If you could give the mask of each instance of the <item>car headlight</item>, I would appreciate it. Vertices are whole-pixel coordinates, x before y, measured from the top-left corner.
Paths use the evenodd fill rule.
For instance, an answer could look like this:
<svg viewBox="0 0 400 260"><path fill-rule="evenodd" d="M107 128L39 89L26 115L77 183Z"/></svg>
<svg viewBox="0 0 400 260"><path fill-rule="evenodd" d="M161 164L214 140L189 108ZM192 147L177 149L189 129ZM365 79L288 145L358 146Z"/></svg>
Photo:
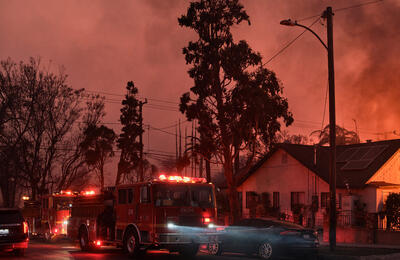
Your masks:
<svg viewBox="0 0 400 260"><path fill-rule="evenodd" d="M169 229L174 229L176 226L174 223L170 222L169 223L168 221L167 226Z"/></svg>

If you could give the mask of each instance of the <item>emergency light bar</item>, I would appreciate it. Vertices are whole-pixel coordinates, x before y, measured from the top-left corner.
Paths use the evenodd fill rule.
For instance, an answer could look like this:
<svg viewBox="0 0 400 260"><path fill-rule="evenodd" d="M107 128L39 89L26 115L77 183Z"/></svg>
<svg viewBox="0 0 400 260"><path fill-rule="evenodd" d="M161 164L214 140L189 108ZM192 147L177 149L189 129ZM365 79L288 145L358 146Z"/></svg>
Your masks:
<svg viewBox="0 0 400 260"><path fill-rule="evenodd" d="M88 196L95 195L95 191L94 190L91 190L87 191L83 191L82 194L86 196Z"/></svg>
<svg viewBox="0 0 400 260"><path fill-rule="evenodd" d="M206 179L204 178L200 178L181 176L167 176L163 174L162 173L159 177L160 182L161 181L174 182L195 183L206 183Z"/></svg>

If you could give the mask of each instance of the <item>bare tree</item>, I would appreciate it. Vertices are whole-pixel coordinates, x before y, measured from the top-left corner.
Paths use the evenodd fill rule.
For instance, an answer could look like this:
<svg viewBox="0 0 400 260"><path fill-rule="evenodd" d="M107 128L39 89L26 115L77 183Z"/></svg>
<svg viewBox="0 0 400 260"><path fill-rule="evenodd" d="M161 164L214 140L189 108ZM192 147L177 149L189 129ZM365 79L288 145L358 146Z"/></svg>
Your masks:
<svg viewBox="0 0 400 260"><path fill-rule="evenodd" d="M1 62L0 75L0 96L2 96L0 112L4 111L0 118L0 138L1 148L0 159L2 163L1 182L3 197L11 199L9 203L11 206L16 185L14 185L14 190L6 188L12 183L16 183L28 189L33 199L42 194L47 192L54 179L57 169L57 164L60 160L65 150L63 143L72 129L79 116L82 109L80 105L83 90L74 90L66 84L67 76L61 69L57 74L43 69L40 64L40 59L31 58L27 63L21 62L17 64L10 59Z"/></svg>

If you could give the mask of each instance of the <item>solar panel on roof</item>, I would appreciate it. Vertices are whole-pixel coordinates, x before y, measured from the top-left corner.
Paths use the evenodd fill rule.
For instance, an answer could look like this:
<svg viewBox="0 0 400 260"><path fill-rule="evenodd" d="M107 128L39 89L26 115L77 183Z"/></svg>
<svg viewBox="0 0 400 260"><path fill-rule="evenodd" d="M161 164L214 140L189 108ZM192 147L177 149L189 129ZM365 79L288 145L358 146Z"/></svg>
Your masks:
<svg viewBox="0 0 400 260"><path fill-rule="evenodd" d="M358 160L362 159L363 156L369 151L370 147L360 147L356 153L349 159L354 160Z"/></svg>
<svg viewBox="0 0 400 260"><path fill-rule="evenodd" d="M378 145L380 146L376 146L370 147L369 151L360 159L371 159L373 160L381 154L388 146L386 145Z"/></svg>
<svg viewBox="0 0 400 260"><path fill-rule="evenodd" d="M349 148L351 149L347 149L338 156L336 160L338 162L346 162L350 160L359 149L360 148Z"/></svg>
<svg viewBox="0 0 400 260"><path fill-rule="evenodd" d="M368 168L368 167L373 160L367 159L369 160L351 160L346 163L341 169L342 170L362 170Z"/></svg>

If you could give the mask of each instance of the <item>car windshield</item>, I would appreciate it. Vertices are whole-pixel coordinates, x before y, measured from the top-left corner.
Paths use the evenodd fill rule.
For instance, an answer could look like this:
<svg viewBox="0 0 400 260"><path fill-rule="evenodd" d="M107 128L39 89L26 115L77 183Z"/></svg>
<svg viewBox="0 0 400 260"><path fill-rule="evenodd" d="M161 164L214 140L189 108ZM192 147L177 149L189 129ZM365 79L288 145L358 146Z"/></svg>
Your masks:
<svg viewBox="0 0 400 260"><path fill-rule="evenodd" d="M21 213L17 210L0 210L0 224L8 224L19 223L23 221L23 218Z"/></svg>
<svg viewBox="0 0 400 260"><path fill-rule="evenodd" d="M305 228L301 226L293 223L282 221L270 219L266 220L267 219L242 219L234 224L233 226L253 227L260 228L267 228L272 226L275 227L280 227L288 229L301 229Z"/></svg>
<svg viewBox="0 0 400 260"><path fill-rule="evenodd" d="M201 207L206 208L214 206L214 202L212 188L211 186L199 185L170 184L159 184L154 186L154 202L156 206L186 206Z"/></svg>
<svg viewBox="0 0 400 260"><path fill-rule="evenodd" d="M275 220L271 221L273 224L273 226L279 227L283 227L289 229L304 229L304 227L303 226L288 222L282 221Z"/></svg>

